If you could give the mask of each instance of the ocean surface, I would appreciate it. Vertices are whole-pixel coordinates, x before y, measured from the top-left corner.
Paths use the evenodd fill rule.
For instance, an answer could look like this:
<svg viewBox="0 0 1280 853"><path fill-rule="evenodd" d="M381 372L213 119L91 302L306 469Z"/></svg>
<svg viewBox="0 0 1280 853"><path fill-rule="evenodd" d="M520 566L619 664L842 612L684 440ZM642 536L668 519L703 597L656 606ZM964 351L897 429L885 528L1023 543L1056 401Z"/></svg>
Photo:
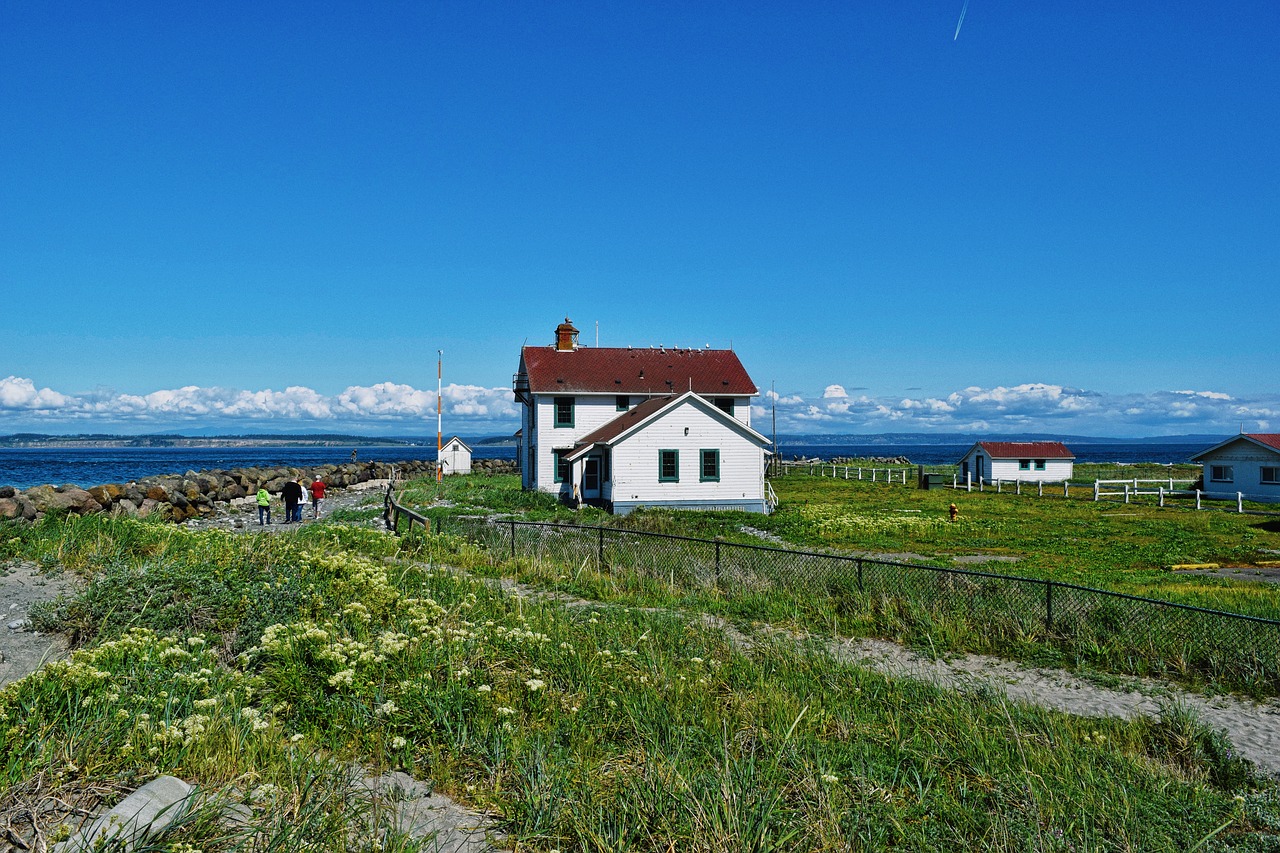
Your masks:
<svg viewBox="0 0 1280 853"><path fill-rule="evenodd" d="M74 484L85 488L108 483L122 483L152 475L181 474L189 470L224 469L267 466L303 466L349 462L350 447L268 447L220 448L0 448L0 484L24 489L43 484ZM956 463L973 444L792 444L780 442L780 458L891 457L904 456L915 464L938 465ZM1070 444L1077 462L1183 463L1210 444L1153 443ZM359 461L433 460L437 454L434 447L358 447ZM472 453L475 459L514 459L515 447L477 445Z"/></svg>
<svg viewBox="0 0 1280 853"><path fill-rule="evenodd" d="M22 489L44 484L73 484L83 488L110 483L122 483L148 476L185 473L189 470L225 469L273 466L307 466L350 462L351 447L293 447L264 446L221 448L193 447L135 448L0 448L0 484ZM359 461L435 460L437 448L424 446L396 447L359 446L357 452ZM473 448L473 459L514 459L516 448L509 446L489 447L482 445Z"/></svg>

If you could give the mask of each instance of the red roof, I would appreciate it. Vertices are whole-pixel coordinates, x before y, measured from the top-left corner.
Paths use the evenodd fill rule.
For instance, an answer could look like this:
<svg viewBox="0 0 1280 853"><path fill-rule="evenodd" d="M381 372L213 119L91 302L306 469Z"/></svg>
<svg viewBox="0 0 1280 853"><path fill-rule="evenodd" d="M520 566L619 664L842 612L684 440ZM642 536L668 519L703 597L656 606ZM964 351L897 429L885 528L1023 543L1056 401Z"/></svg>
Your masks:
<svg viewBox="0 0 1280 853"><path fill-rule="evenodd" d="M654 348L650 349L581 347L570 351L557 351L554 346L525 346L522 351L522 364L528 378L529 391L533 393L584 393L654 395L679 394L691 390L704 397L727 396L754 396L758 390L733 350Z"/></svg>
<svg viewBox="0 0 1280 853"><path fill-rule="evenodd" d="M593 431L578 439L575 445L575 449L602 442L608 442L636 424L682 398L674 396L652 397L640 403Z"/></svg>
<svg viewBox="0 0 1280 853"><path fill-rule="evenodd" d="M1247 437L1267 446L1280 451L1280 434L1243 434Z"/></svg>
<svg viewBox="0 0 1280 853"><path fill-rule="evenodd" d="M978 443L988 454L992 459L1025 458L1051 458L1074 459L1075 457L1063 443L1054 441L1010 442L1001 442L983 441Z"/></svg>

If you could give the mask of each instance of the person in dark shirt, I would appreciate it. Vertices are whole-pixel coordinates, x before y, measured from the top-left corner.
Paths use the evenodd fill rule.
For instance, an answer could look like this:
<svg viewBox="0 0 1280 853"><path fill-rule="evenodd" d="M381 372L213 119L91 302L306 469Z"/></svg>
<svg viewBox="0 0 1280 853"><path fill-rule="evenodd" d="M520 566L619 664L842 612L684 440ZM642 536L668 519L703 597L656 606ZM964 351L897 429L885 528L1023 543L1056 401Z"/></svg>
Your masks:
<svg viewBox="0 0 1280 853"><path fill-rule="evenodd" d="M286 523L291 523L300 520L300 507L305 495L303 489L296 479L292 479L283 486L281 493L285 506Z"/></svg>

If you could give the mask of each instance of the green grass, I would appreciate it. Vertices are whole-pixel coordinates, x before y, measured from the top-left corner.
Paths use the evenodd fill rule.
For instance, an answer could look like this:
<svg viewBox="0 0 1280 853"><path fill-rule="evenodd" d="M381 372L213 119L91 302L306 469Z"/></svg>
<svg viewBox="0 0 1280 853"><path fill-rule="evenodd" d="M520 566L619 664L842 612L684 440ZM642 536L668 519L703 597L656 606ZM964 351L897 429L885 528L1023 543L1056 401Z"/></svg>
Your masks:
<svg viewBox="0 0 1280 853"><path fill-rule="evenodd" d="M1187 850L1213 835L1201 849L1275 850L1280 818L1275 784L1255 779L1223 738L1184 710L1173 709L1164 723L1080 718L1008 703L986 691L948 692L839 663L819 645L761 641L746 651L689 612L609 603L609 599L690 604L694 599L653 579L599 576L567 565L528 564L528 574L552 586L597 585L600 603L585 608L523 601L456 567L492 572L490 554L452 535L393 538L370 529L339 524L309 525L289 536L198 532L128 520L70 518L35 526L0 525L0 555L76 572L91 581L82 594L44 613L44 626L74 630L84 650L0 691L0 813L11 814L36 788L79 802L86 793L171 772L249 809L247 827L230 835L212 807L181 822L165 849L268 850L412 849L389 829L351 837L349 828L380 816L340 770L350 760L375 769L400 767L464 802L493 811L522 850ZM487 499L477 494L448 511L463 516Z"/></svg>

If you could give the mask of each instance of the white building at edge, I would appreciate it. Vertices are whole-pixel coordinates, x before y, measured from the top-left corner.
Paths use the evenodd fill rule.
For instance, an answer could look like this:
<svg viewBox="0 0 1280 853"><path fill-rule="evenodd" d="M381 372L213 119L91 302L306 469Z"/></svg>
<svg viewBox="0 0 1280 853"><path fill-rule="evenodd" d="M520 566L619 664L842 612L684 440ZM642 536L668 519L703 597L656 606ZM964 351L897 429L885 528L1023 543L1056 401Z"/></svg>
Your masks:
<svg viewBox="0 0 1280 853"><path fill-rule="evenodd" d="M640 506L770 511L764 472L769 440L750 427L751 401L759 392L733 351L666 347L581 347L577 330L567 318L557 327L554 345L523 347L513 387L522 415L518 452L524 488L558 494L563 501L579 500L623 515Z"/></svg>
<svg viewBox="0 0 1280 853"><path fill-rule="evenodd" d="M440 459L442 475L465 474L471 473L472 467L472 449L457 436L453 436L443 444L440 453Z"/></svg>
<svg viewBox="0 0 1280 853"><path fill-rule="evenodd" d="M959 482L993 483L997 480L1031 482L1061 482L1072 478L1075 457L1061 442L1049 441L1014 442L997 441L978 441L959 461Z"/></svg>
<svg viewBox="0 0 1280 853"><path fill-rule="evenodd" d="M1203 464L1203 492L1210 498L1236 501L1238 494L1251 501L1266 502L1280 502L1280 433L1240 433L1191 457L1191 461Z"/></svg>

